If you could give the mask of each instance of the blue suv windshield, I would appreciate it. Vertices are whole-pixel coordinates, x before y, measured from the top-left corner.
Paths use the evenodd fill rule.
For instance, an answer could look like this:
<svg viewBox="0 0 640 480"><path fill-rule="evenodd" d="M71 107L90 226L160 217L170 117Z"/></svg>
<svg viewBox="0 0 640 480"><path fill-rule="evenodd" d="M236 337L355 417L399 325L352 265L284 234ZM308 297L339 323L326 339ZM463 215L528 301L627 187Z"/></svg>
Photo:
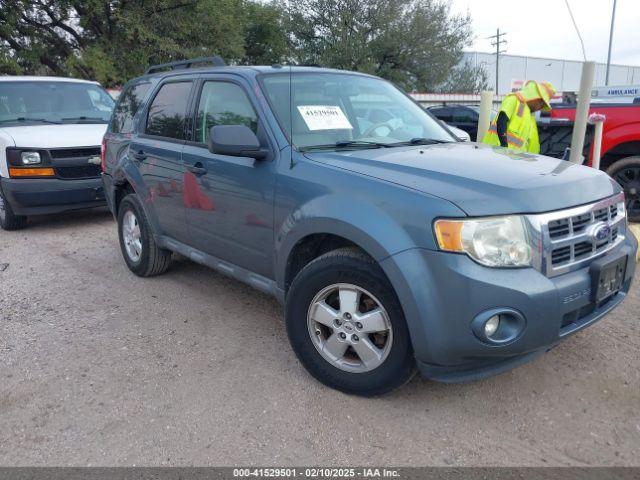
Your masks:
<svg viewBox="0 0 640 480"><path fill-rule="evenodd" d="M354 74L328 73L294 73L271 74L264 76L262 82L267 96L280 124L293 144L301 150L316 148L360 148L397 146L421 142L451 142L455 141L445 129L420 107L389 82L377 78Z"/></svg>
<svg viewBox="0 0 640 480"><path fill-rule="evenodd" d="M58 81L2 81L0 85L0 126L17 125L87 123L108 123L114 106L114 101L104 89L95 84Z"/></svg>

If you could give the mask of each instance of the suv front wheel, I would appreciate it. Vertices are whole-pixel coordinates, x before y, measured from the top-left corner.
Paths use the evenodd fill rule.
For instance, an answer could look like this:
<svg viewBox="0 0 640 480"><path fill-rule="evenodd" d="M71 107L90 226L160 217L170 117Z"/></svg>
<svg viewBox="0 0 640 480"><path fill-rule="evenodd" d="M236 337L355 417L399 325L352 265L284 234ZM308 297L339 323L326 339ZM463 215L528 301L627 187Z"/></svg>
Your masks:
<svg viewBox="0 0 640 480"><path fill-rule="evenodd" d="M384 394L401 386L410 380L415 371L415 362L408 332L402 309L393 289L381 269L370 257L356 249L344 248L324 254L307 265L296 277L287 295L286 308L286 321L289 338L294 351L307 370L322 383L347 393L368 396Z"/></svg>
<svg viewBox="0 0 640 480"><path fill-rule="evenodd" d="M118 223L119 237L122 254L129 269L138 276L147 277L162 274L167 270L170 264L172 255L170 251L159 248L155 241L151 232L151 227L144 211L136 194L129 194L122 201L118 210Z"/></svg>

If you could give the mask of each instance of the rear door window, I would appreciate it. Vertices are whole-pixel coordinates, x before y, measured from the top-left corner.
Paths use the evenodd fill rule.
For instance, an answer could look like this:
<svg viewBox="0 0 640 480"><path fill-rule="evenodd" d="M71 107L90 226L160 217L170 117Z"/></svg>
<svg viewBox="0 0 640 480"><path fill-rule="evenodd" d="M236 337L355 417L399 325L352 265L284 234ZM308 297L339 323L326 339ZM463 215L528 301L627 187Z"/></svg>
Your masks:
<svg viewBox="0 0 640 480"><path fill-rule="evenodd" d="M114 111L110 129L114 133L121 133L125 134L132 133L134 127L133 123L134 117L141 105L151 85L150 83L140 83L129 87L121 94Z"/></svg>
<svg viewBox="0 0 640 480"><path fill-rule="evenodd" d="M182 82L175 82L163 84L153 100L149 108L145 132L148 135L185 140L185 120L192 84L191 80Z"/></svg>
<svg viewBox="0 0 640 480"><path fill-rule="evenodd" d="M439 119L444 121L447 122L452 120L452 115L451 108L447 107L443 107L441 108L437 108L429 109L430 112Z"/></svg>
<svg viewBox="0 0 640 480"><path fill-rule="evenodd" d="M464 123L472 123L477 121L477 115L472 110L462 107L454 108L454 112L452 120L453 122Z"/></svg>

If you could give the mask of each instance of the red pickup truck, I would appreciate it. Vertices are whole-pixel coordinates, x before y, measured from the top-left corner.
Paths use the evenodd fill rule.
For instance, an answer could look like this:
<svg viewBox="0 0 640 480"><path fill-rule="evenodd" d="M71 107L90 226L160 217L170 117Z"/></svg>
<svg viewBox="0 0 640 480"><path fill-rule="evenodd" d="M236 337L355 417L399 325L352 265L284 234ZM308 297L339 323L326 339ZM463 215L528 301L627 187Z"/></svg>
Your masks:
<svg viewBox="0 0 640 480"><path fill-rule="evenodd" d="M627 201L628 216L630 220L636 222L640 221L640 103L593 103L589 112L603 114L607 117L604 126L601 153L600 169L604 170L624 188ZM566 132L571 131L575 117L576 109L575 105L560 104L554 107L551 113L550 123L546 125L541 121L541 142L547 142L541 145L542 152L552 156L558 156L560 144L565 142L554 142L554 138L564 137L566 141L566 135L558 135L562 130L563 122L567 127ZM591 166L593 153L592 128L588 133L585 151L586 163Z"/></svg>

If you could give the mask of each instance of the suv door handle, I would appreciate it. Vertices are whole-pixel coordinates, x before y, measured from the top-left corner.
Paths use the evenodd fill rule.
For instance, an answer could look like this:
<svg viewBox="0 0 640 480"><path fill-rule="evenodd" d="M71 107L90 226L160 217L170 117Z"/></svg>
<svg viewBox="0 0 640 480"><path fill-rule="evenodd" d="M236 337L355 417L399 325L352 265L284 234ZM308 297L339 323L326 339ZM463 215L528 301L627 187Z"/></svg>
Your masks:
<svg viewBox="0 0 640 480"><path fill-rule="evenodd" d="M199 162L194 165L188 167L188 170L197 176L201 176L206 174L208 172L206 168L203 167L202 163Z"/></svg>
<svg viewBox="0 0 640 480"><path fill-rule="evenodd" d="M144 161L147 157L144 151L143 150L139 150L133 154L134 159L140 161Z"/></svg>

